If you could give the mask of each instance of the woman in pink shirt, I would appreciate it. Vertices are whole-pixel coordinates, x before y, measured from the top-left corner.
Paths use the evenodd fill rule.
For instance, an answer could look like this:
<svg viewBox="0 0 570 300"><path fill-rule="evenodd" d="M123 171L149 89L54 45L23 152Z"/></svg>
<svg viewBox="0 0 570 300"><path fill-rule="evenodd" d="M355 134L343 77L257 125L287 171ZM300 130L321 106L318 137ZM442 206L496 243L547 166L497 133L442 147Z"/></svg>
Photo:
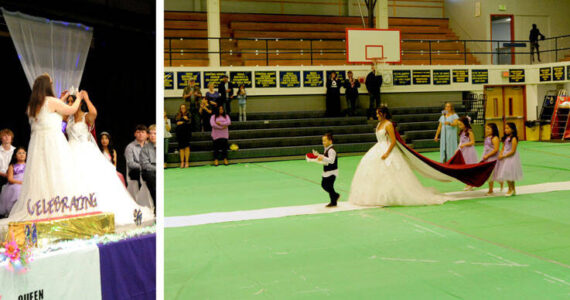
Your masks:
<svg viewBox="0 0 570 300"><path fill-rule="evenodd" d="M226 114L223 106L220 106L215 110L215 114L211 116L210 123L212 127L211 135L213 140L214 158L214 165L218 167L219 159L223 159L225 166L229 164L227 159L228 143L229 136L228 127L231 123L230 117Z"/></svg>

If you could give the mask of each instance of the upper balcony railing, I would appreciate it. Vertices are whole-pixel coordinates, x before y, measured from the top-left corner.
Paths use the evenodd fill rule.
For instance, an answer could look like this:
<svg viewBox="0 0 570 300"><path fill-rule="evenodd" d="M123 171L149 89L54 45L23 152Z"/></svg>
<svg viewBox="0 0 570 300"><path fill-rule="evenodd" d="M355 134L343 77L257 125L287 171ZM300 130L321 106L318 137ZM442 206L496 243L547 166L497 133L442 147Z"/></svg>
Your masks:
<svg viewBox="0 0 570 300"><path fill-rule="evenodd" d="M346 44L344 39L253 38L216 38L194 37L165 37L164 66L207 66L209 54L215 54L219 56L221 65L228 66L248 65L252 66L291 65L339 65L346 64ZM409 65L457 65L480 64L527 64L531 63L530 41L492 40L430 40L406 39L401 41L401 50L402 64ZM563 60L570 60L570 35L563 35L539 41L539 52L542 63L557 62ZM215 52L208 52L208 40L216 40L220 50ZM538 62L536 52L534 63Z"/></svg>

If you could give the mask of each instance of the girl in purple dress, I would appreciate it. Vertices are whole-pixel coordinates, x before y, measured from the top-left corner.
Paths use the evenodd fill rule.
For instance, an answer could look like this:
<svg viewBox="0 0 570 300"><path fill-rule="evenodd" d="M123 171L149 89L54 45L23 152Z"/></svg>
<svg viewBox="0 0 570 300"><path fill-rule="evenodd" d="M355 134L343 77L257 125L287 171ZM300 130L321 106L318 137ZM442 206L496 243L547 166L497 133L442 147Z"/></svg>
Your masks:
<svg viewBox="0 0 570 300"><path fill-rule="evenodd" d="M494 123L488 123L485 127L485 134L484 151L481 162L487 162L496 161L499 155L500 143L499 133L497 125ZM494 178L493 180L494 173L489 179L489 190L486 195L493 195ZM502 191L503 186L503 182L500 182ZM496 171L496 165L495 168L494 174Z"/></svg>
<svg viewBox="0 0 570 300"><path fill-rule="evenodd" d="M458 150L462 152L463 157L466 164L473 164L478 162L476 150L474 146L475 142L474 134L471 128L469 120L467 117L461 117L458 122L458 126L460 130L460 139L459 143ZM471 186L466 186L464 190L471 190L474 188Z"/></svg>
<svg viewBox="0 0 570 300"><path fill-rule="evenodd" d="M522 180L523 176L522 167L519 154L516 150L518 145L518 137L516 125L510 121L505 127L505 134L502 139L503 141L503 148L498 158L499 159L494 178L497 181L506 181L508 185L508 190L505 196L511 196L516 195L515 186L515 181Z"/></svg>
<svg viewBox="0 0 570 300"><path fill-rule="evenodd" d="M7 173L7 178L8 182L2 189L0 196L0 216L5 215L9 215L10 211L17 200L19 196L24 176L25 167L26 163L26 151L23 147L19 147L14 151Z"/></svg>

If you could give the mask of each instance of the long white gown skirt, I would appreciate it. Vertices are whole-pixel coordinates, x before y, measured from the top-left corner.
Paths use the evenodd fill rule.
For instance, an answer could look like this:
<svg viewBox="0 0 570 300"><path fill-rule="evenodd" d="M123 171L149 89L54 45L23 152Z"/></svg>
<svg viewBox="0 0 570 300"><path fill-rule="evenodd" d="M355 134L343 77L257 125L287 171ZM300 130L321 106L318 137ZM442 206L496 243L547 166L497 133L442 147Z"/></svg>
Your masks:
<svg viewBox="0 0 570 300"><path fill-rule="evenodd" d="M134 224L134 209L141 209L142 213L142 221L149 221L155 218L150 208L139 206L131 196L117 175L115 167L104 155L98 147L86 124L83 119L76 123L72 116L68 121L67 131L72 158L75 163L74 172L78 179L83 189L95 191L98 205L98 210L104 212L112 212L115 216L115 225L120 226Z"/></svg>
<svg viewBox="0 0 570 300"><path fill-rule="evenodd" d="M364 155L359 164L352 181L349 199L349 203L365 206L408 206L441 204L452 198L438 192L434 189L422 186L412 169L417 169L422 173L431 172L422 162L405 153L402 146L395 146L385 161L381 158L390 145L390 139L385 129L381 129L376 132L378 142ZM452 178L433 170L442 181L452 181Z"/></svg>
<svg viewBox="0 0 570 300"><path fill-rule="evenodd" d="M93 191L81 189L78 183L69 145L62 131L62 116L55 112L49 112L47 104L51 101L62 101L56 98L47 97L36 118L30 118L31 134L27 155L27 161L20 196L11 211L7 221L19 221L49 218L79 214L98 211L98 208L86 203L75 203L81 205L71 205L71 199L75 196L89 196ZM53 201L50 206L50 201L59 196L60 200L67 196L68 209L62 204L57 205Z"/></svg>

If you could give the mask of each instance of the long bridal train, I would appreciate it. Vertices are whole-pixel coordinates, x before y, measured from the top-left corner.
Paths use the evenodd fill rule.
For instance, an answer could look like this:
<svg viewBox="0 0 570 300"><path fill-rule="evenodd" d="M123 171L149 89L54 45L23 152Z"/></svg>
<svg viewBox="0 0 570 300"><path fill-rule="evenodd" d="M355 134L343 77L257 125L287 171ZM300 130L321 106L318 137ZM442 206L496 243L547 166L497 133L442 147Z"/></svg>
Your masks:
<svg viewBox="0 0 570 300"><path fill-rule="evenodd" d="M492 173L496 162L491 162L468 165L464 164L460 151L446 164L436 162L425 157L408 147L395 130L396 145L386 159L381 158L390 145L390 138L385 128L376 132L378 142L367 152L360 162L353 179L350 192L349 201L354 204L368 206L407 206L441 204L453 198L439 193L435 189L424 187L413 172L414 170L426 177L445 182L460 181L473 186L482 186Z"/></svg>

